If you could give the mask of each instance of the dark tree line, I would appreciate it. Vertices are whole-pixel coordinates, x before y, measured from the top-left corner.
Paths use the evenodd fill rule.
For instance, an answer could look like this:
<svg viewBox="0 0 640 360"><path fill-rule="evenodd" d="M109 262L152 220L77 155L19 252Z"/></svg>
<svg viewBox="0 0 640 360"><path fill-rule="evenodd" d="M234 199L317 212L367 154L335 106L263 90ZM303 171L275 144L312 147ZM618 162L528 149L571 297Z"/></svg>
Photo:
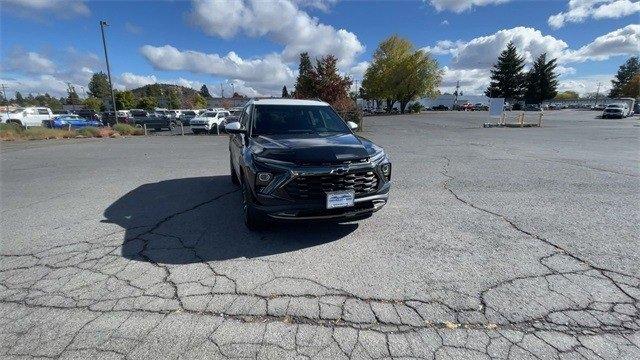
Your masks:
<svg viewBox="0 0 640 360"><path fill-rule="evenodd" d="M513 43L509 43L506 48L500 55L496 63L491 70L491 82L485 93L486 96L497 98L504 98L508 101L519 101L523 100L528 103L533 103L538 104L546 100L555 98L557 94L558 76L556 71L557 61L555 58L548 60L546 53L540 54L535 60L530 70L525 73L525 59L517 53L516 47Z"/></svg>

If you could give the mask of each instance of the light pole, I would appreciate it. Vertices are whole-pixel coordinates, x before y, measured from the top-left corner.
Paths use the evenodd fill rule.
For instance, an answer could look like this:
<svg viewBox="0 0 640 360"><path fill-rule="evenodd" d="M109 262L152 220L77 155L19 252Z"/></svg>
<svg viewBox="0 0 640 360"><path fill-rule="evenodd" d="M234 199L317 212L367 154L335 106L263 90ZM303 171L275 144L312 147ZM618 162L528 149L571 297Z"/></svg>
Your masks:
<svg viewBox="0 0 640 360"><path fill-rule="evenodd" d="M102 39L105 57L107 69L109 83L111 95L112 105L115 120L116 124L118 122L117 115L117 111L114 92L112 82L108 57L104 29L109 24L105 21L101 20L100 23Z"/></svg>

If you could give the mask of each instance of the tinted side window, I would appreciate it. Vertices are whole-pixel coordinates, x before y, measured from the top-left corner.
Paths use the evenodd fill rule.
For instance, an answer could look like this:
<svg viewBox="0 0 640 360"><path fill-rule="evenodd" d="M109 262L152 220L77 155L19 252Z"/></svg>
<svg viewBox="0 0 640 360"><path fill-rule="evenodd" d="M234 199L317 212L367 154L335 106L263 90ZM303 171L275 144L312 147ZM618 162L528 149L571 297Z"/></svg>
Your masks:
<svg viewBox="0 0 640 360"><path fill-rule="evenodd" d="M49 113L47 109L38 109L38 113L41 115L48 115Z"/></svg>

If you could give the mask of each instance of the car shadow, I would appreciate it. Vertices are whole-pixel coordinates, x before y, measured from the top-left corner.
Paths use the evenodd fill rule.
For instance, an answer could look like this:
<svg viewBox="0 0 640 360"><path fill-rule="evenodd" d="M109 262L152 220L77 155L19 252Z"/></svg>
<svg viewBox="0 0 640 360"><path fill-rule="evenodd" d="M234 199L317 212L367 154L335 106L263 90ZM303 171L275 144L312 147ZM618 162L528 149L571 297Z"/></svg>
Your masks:
<svg viewBox="0 0 640 360"><path fill-rule="evenodd" d="M358 223L274 223L267 231L251 232L244 226L240 190L231 184L229 176L214 176L174 179L141 185L118 199L105 210L103 222L116 224L126 229L121 252L123 257L134 260L170 264L182 264L221 260L259 257L290 252L321 245L341 239L357 229Z"/></svg>

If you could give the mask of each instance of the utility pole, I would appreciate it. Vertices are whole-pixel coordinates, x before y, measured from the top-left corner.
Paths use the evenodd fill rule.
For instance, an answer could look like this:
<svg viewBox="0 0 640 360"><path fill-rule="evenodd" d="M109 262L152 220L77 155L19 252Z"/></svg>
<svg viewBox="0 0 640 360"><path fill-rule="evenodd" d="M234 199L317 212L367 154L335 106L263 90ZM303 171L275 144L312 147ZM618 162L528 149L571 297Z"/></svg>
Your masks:
<svg viewBox="0 0 640 360"><path fill-rule="evenodd" d="M460 85L460 81L458 80L456 84L456 89L454 93L455 98L454 99L454 107L456 107L458 102L459 91Z"/></svg>
<svg viewBox="0 0 640 360"><path fill-rule="evenodd" d="M224 92L223 85L224 84L220 83L221 93L221 98L224 98Z"/></svg>
<svg viewBox="0 0 640 360"><path fill-rule="evenodd" d="M597 91L596 93L594 106L597 107L597 103L599 95L600 88L601 86L601 82L598 82L597 87Z"/></svg>
<svg viewBox="0 0 640 360"><path fill-rule="evenodd" d="M102 39L107 69L109 83L111 95L112 105L113 113L114 111L115 122L118 123L117 115L117 111L114 92L113 88L109 62L105 37L104 28L109 24L105 21L101 19L100 23Z"/></svg>
<svg viewBox="0 0 640 360"><path fill-rule="evenodd" d="M68 101L70 101L73 109L73 111L74 113L76 109L75 104L75 97L72 96L72 94L77 94L75 91L75 89L71 83L69 82L67 82L68 88Z"/></svg>

